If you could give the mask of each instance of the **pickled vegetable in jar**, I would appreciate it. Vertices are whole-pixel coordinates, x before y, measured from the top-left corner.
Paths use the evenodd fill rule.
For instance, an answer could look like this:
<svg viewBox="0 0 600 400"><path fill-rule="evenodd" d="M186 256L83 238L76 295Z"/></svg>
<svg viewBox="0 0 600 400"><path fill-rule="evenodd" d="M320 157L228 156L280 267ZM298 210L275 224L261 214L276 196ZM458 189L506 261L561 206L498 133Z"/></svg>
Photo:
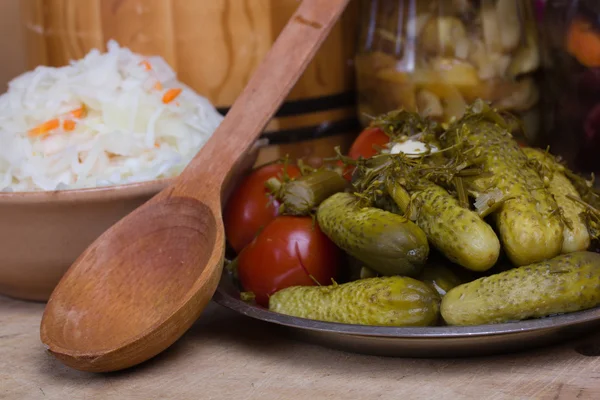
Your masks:
<svg viewBox="0 0 600 400"><path fill-rule="evenodd" d="M533 4L528 0L362 0L362 17L358 51L356 57L357 83L359 94L359 115L364 126L369 123L371 117L400 108L421 113L442 122L461 117L468 105L478 98L486 100L501 111L512 111L523 118L526 134L534 136L538 129L539 115L539 89L534 75L541 63Z"/></svg>
<svg viewBox="0 0 600 400"><path fill-rule="evenodd" d="M563 0L549 0L546 4L542 26L545 53L549 59L544 74L544 90L546 94L544 104L544 134L536 145L549 146L552 152L560 155L572 169L584 173L600 173L600 96L600 0L590 0L569 1Z"/></svg>

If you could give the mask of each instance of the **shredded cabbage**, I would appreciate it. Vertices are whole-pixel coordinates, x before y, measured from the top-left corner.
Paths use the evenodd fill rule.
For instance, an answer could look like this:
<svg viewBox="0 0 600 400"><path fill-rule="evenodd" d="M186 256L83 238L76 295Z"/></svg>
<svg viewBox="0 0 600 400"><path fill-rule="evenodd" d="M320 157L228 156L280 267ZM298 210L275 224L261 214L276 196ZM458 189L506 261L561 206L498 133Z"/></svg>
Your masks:
<svg viewBox="0 0 600 400"><path fill-rule="evenodd" d="M81 59L59 68L41 66L12 80L6 93L0 96L0 191L28 191L72 189L116 185L177 176L211 136L223 119L209 100L177 80L176 74L162 57L145 57L120 46L114 41L109 41L105 54L95 49ZM166 101L168 90L183 89L172 101Z"/></svg>

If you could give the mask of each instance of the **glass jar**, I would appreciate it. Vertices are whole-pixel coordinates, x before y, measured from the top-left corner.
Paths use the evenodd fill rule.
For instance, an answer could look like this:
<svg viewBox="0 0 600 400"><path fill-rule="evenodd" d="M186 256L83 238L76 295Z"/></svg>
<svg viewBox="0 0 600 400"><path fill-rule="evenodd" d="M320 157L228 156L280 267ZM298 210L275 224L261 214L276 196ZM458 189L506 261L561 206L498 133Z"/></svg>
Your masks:
<svg viewBox="0 0 600 400"><path fill-rule="evenodd" d="M356 60L359 112L362 124L367 125L371 117L398 108L419 112L442 122L448 122L451 118L462 116L467 106L478 98L489 101L499 109L513 112L523 117L528 135L534 136L539 126L539 91L535 74L540 64L540 56L534 8L530 0L362 0L361 25Z"/></svg>
<svg viewBox="0 0 600 400"><path fill-rule="evenodd" d="M544 90L546 94L544 104L544 134L537 144L541 146L549 146L553 153L561 155L572 169L585 173L600 173L600 72L600 2L596 0L580 0L576 1L550 0L546 2L542 26L547 63L544 74Z"/></svg>

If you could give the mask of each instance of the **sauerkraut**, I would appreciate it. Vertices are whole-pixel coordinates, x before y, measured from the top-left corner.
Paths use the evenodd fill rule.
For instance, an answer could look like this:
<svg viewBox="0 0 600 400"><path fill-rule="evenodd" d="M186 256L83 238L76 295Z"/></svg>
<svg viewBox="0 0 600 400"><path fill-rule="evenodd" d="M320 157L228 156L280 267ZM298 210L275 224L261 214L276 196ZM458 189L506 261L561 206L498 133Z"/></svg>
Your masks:
<svg viewBox="0 0 600 400"><path fill-rule="evenodd" d="M177 79L176 74L163 58L155 56L145 57L110 41L105 52L93 49L83 58L59 68L41 66L12 80L6 93L0 96L0 191L28 191L74 189L124 184L177 176L214 132L223 118L208 99L198 94Z"/></svg>

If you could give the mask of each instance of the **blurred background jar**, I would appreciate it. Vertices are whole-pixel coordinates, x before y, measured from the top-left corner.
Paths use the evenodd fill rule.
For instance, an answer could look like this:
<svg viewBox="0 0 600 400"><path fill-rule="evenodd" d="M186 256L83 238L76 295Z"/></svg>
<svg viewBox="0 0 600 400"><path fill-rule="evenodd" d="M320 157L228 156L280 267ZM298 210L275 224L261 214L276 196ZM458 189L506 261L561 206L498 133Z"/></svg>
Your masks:
<svg viewBox="0 0 600 400"><path fill-rule="evenodd" d="M369 124L369 117L400 108L419 112L443 122L463 115L467 106L477 98L486 99L499 109L514 112L524 119L526 136L534 138L539 130L539 89L536 78L540 63L539 41L534 9L531 0L361 0L361 23L356 61L359 113L362 125Z"/></svg>
<svg viewBox="0 0 600 400"><path fill-rule="evenodd" d="M120 45L142 54L162 56L176 70L179 79L210 100L224 115L238 96L290 17L299 5L297 0L20 0L20 11L25 29L27 68L34 68L39 65L63 66L73 59L79 59L93 48L104 49L109 39L116 39ZM334 155L334 145L346 150L360 129L356 114L355 77L352 60L355 52L357 17L357 2L353 1L322 47L267 128L264 136L269 138L271 145L260 153L258 164L289 154L293 158L300 158L317 163L320 158Z"/></svg>
<svg viewBox="0 0 600 400"><path fill-rule="evenodd" d="M576 1L556 0L548 0L545 7L542 27L546 59L544 86L545 97L544 106L544 134L536 144L543 146L549 145L553 153L560 154L571 168L584 173L600 173L600 0L580 0Z"/></svg>

